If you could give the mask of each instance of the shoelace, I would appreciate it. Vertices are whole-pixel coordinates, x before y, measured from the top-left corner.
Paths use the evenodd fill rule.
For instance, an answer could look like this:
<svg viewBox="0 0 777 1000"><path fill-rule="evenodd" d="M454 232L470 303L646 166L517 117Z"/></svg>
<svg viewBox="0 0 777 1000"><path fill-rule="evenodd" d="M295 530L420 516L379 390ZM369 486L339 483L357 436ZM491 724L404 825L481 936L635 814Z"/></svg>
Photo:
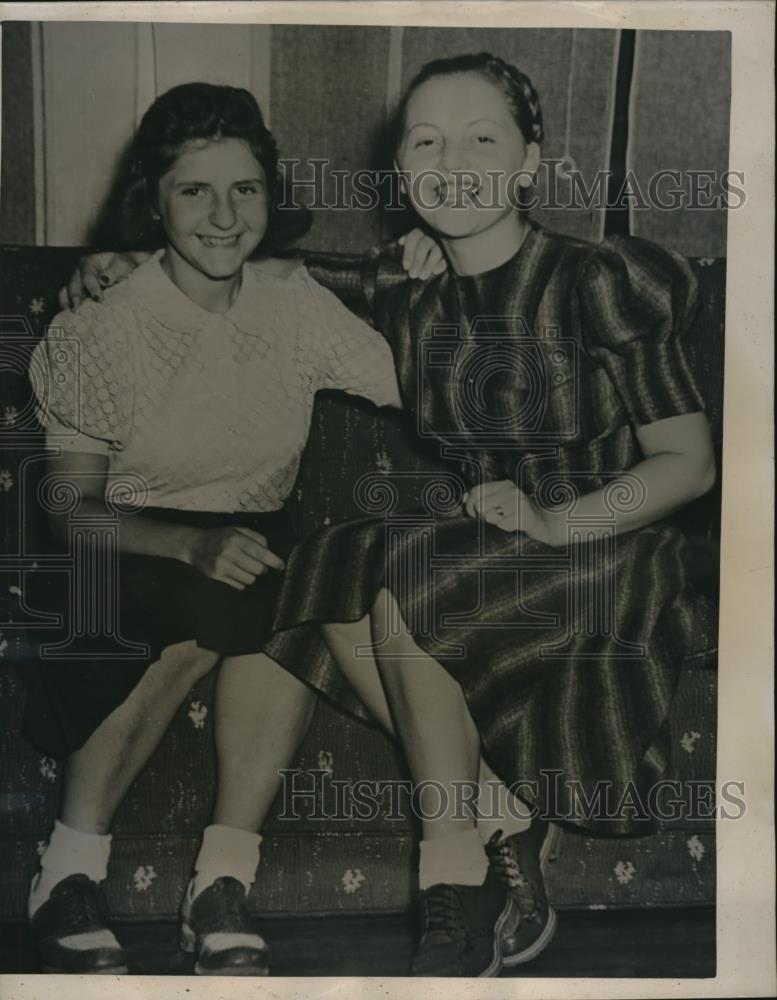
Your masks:
<svg viewBox="0 0 777 1000"><path fill-rule="evenodd" d="M539 921L541 917L537 895L532 880L528 878L523 869L519 858L512 844L501 838L501 831L497 831L490 840L487 848L490 860L499 878L505 883L517 902L523 918L530 921Z"/></svg>
<svg viewBox="0 0 777 1000"><path fill-rule="evenodd" d="M468 941L470 936L464 914L462 903L455 889L451 886L442 885L428 890L421 896L422 918L422 926L424 933L437 930L442 931L453 940L462 941Z"/></svg>
<svg viewBox="0 0 777 1000"><path fill-rule="evenodd" d="M84 882L80 881L63 886L58 895L58 901L61 907L61 919L68 928L69 934L92 930L99 926L104 925L106 917L101 906L96 886L87 885L84 892Z"/></svg>

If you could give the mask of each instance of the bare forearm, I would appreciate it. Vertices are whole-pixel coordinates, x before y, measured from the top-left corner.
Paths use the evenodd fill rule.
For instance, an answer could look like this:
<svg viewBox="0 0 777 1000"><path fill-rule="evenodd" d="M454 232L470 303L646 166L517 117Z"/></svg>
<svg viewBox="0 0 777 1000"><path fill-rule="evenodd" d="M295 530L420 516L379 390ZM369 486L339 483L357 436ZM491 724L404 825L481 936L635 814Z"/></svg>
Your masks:
<svg viewBox="0 0 777 1000"><path fill-rule="evenodd" d="M191 549L197 530L190 526L165 522L138 514L118 515L118 530L119 550L127 553L165 557L178 559L184 562L189 562ZM101 517L112 516L103 500L95 498L84 498L79 508L79 517L92 517L96 519ZM68 531L68 520L66 515L51 515L50 522L53 533L63 544L66 540Z"/></svg>
<svg viewBox="0 0 777 1000"><path fill-rule="evenodd" d="M548 543L556 546L566 544L568 536L568 526L578 525L587 534L601 535L611 533L614 528L616 534L637 530L668 516L705 493L712 487L715 479L714 464L691 462L686 454L662 453L645 459L601 489L582 496L570 511L561 513L547 512L547 522L549 529Z"/></svg>

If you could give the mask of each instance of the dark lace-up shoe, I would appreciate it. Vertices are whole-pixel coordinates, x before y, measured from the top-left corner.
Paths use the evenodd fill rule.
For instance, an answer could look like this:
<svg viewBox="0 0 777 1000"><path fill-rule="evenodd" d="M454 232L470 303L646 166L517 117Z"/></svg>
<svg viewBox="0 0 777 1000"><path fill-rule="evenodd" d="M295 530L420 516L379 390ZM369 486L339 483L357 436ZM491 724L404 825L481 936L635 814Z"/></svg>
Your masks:
<svg viewBox="0 0 777 1000"><path fill-rule="evenodd" d="M202 975L247 976L268 976L268 950L265 941L252 927L243 884L232 877L222 877L191 899L192 882L189 887L182 906L181 949L187 952L196 952L195 974Z"/></svg>
<svg viewBox="0 0 777 1000"><path fill-rule="evenodd" d="M413 960L411 974L416 976L465 977L490 977L498 975L501 967L501 932L506 923L516 923L515 904L501 880L490 870L482 886L469 886L450 884L434 885L420 893L418 903L420 924L418 945Z"/></svg>
<svg viewBox="0 0 777 1000"><path fill-rule="evenodd" d="M503 967L509 968L533 960L549 944L556 930L556 914L548 902L541 870L542 854L548 844L549 824L536 821L525 831L502 839L501 831L496 832L486 847L491 872L503 886L514 904L510 918L502 925L500 945Z"/></svg>
<svg viewBox="0 0 777 1000"><path fill-rule="evenodd" d="M128 972L125 953L109 927L105 899L99 886L84 874L74 874L64 879L54 887L48 900L37 909L30 920L43 973L120 975Z"/></svg>

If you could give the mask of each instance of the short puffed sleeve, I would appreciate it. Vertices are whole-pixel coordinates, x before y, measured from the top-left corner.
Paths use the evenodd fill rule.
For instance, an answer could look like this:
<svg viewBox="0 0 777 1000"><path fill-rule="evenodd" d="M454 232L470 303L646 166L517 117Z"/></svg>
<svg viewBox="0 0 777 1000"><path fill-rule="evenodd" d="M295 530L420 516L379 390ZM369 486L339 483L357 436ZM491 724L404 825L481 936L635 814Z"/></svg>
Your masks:
<svg viewBox="0 0 777 1000"><path fill-rule="evenodd" d="M634 425L646 425L666 418L703 410L704 406L687 355L687 345L698 324L704 322L704 312L696 279L688 262L681 256L647 241L629 237L607 239L589 255L581 268L577 288L584 345L588 355L604 368Z"/></svg>
<svg viewBox="0 0 777 1000"><path fill-rule="evenodd" d="M313 365L316 388L338 389L367 398L379 406L401 405L392 351L383 336L345 307L333 293L316 282L302 267L301 277L304 284L309 314L306 333Z"/></svg>
<svg viewBox="0 0 777 1000"><path fill-rule="evenodd" d="M68 311L58 314L49 326L45 338L36 346L31 360L30 375L37 401L39 418L47 433L47 442L64 450L107 455L126 446L131 421L133 388L127 333L115 311L106 305L86 301L75 313Z"/></svg>

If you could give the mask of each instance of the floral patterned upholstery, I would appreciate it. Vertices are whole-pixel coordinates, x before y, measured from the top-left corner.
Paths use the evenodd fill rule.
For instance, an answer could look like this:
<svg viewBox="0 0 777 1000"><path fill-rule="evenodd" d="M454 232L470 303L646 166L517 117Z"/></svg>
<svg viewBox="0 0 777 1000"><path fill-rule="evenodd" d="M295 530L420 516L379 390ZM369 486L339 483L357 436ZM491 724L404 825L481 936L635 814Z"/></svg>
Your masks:
<svg viewBox="0 0 777 1000"><path fill-rule="evenodd" d="M24 567L31 568L45 528L34 498L43 441L31 405L26 368L31 350L57 309L56 293L82 252L79 248L3 248L0 329L0 681L0 806L2 813L0 856L0 919L23 915L28 884L57 808L61 765L36 753L18 736L23 700L23 666L35 654L24 599ZM368 821L316 819L313 801L326 811L331 779L404 780L400 757L383 734L321 703L297 764L317 774L317 784L303 819L284 819L281 795L268 821L260 876L251 896L257 910L323 912L402 909L411 901L414 832L406 806L393 819L381 814ZM206 678L191 692L154 757L122 805L115 826L115 848L106 890L116 915L174 915L196 851L198 832L208 819L213 787L212 678ZM546 870L550 897L559 908L706 905L714 903L714 822L683 819L662 822L656 835L625 839L600 839L556 828ZM312 432L293 499L296 516L304 530L355 513L352 485L364 471L415 469L426 459L415 452L397 421L335 395L325 395L316 403ZM687 660L670 719L673 753L668 778L715 787L716 650L699 647ZM719 443L722 406L724 260L694 261L712 316L705 342L694 345L694 361ZM693 505L683 516L709 542L710 574L698 605L698 616L716 616L719 490ZM315 254L308 265L315 275Z"/></svg>

